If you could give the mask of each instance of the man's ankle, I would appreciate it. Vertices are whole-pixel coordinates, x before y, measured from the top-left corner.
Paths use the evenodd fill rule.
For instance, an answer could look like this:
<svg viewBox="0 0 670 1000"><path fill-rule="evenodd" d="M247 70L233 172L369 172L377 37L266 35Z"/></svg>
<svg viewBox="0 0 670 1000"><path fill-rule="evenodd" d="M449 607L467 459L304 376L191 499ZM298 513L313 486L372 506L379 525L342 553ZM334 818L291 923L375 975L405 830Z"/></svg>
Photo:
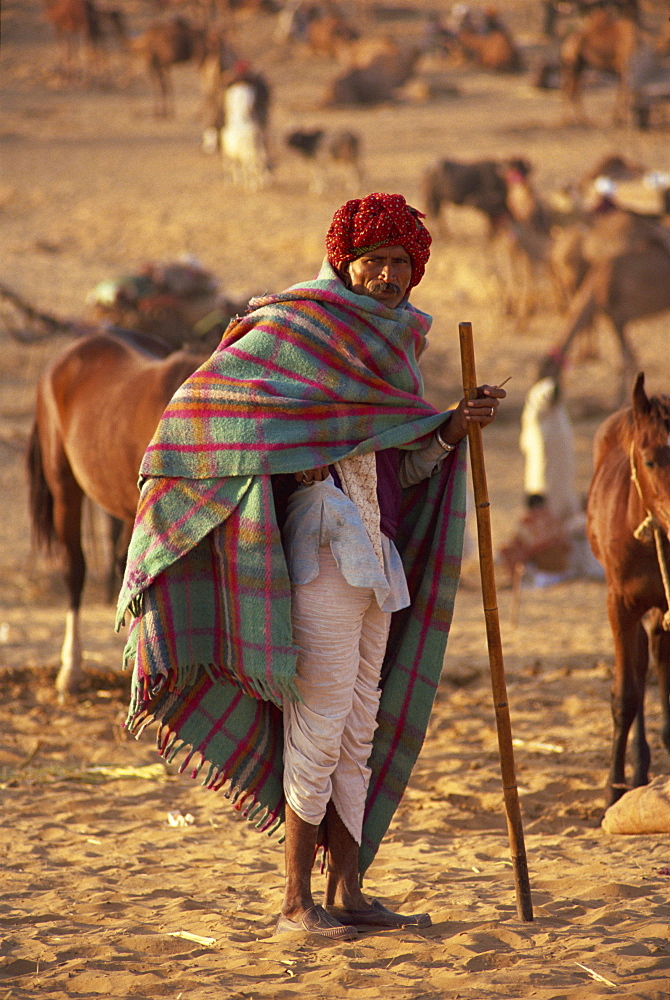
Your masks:
<svg viewBox="0 0 670 1000"><path fill-rule="evenodd" d="M349 887L345 885L338 885L331 888L327 887L324 899L324 905L349 910L358 910L367 908L370 905L357 884L354 888Z"/></svg>
<svg viewBox="0 0 670 1000"><path fill-rule="evenodd" d="M285 898L281 907L281 914L289 919L297 919L304 915L304 913L315 905L313 898L311 897L297 897Z"/></svg>

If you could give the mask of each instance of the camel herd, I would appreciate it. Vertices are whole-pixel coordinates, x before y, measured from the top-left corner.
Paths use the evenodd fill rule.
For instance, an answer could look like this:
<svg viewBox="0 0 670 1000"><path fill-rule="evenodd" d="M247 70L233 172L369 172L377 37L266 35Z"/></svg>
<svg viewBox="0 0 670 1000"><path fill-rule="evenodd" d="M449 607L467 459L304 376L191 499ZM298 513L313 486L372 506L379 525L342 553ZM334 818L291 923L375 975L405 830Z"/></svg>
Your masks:
<svg viewBox="0 0 670 1000"><path fill-rule="evenodd" d="M283 8L266 0L265 7L277 13L275 45L296 48L341 64L318 103L323 107L373 104L390 100L417 71L423 57L440 53L453 62L461 60L492 72L519 73L526 68L528 58L496 8L479 8L462 3L454 4L445 20L433 12L426 14L422 38L411 43L387 35L369 35L342 13L333 0L290 0ZM644 24L637 0L546 0L545 24L549 44L546 57L533 76L540 86L550 86L554 78L565 100L565 119L584 121L583 89L586 70L615 75L618 85L614 114L618 121L630 115L641 128L649 127L653 105L670 97L670 20L653 34ZM192 0L195 17L176 12L161 15L140 34L132 34L124 11L110 0L45 0L45 14L63 50L63 67L71 73L99 67L112 43L141 59L154 95L154 114L173 114L171 68L188 61L210 69L203 74L211 78L212 61L217 59L222 70L230 68L229 26L232 8L261 6L261 0ZM572 7L581 17L555 45L556 22L566 7Z"/></svg>
<svg viewBox="0 0 670 1000"><path fill-rule="evenodd" d="M152 94L154 116L174 116L173 68L188 62L198 67L201 91L202 147L205 152L223 152L224 166L234 183L252 192L270 185L278 146L271 155L268 116L273 83L245 65L244 79L240 76L241 42L231 42L231 12L244 6L272 11L278 17L273 42L292 57L314 56L334 63L333 76L321 95L315 95L315 108L362 107L393 101L413 84L424 97L430 97L430 87L420 80L423 60L438 56L452 63L465 61L490 72L522 73L529 59L496 9L454 4L444 19L434 13L426 14L422 33L412 39L365 31L346 16L333 0L291 0L282 8L269 0L190 0L189 13L165 13L133 36L126 15L112 0L45 0L45 14L63 47L63 64L72 73L85 55L89 66L101 66L112 42L142 63ZM545 28L555 52L533 75L537 84L548 87L553 57L564 104L564 122L586 122L583 95L585 70L614 74L618 82L614 113L616 122L631 116L641 129L650 127L654 107L670 96L670 22L653 39L644 25L637 0L573 0L546 0ZM537 220L521 219L518 207L510 213L517 222L509 252L515 282L522 289L512 310L523 318L532 307L527 287L533 267L545 257L555 282L554 248ZM361 136L350 129L356 151L333 151L333 143L323 143L318 152L285 140L285 146L311 161L310 189L316 194L328 184L327 165L349 165L347 170L336 175L348 194L355 194L363 178ZM489 168L490 191L477 191L474 203L466 194L458 204L472 204L486 211L493 227L507 217L497 202L507 197L494 168ZM431 178L423 178L424 200L429 215L435 217L441 189L453 182L444 177L445 165L435 164ZM557 25L567 8L579 17L556 43ZM515 190L517 200L528 199L527 173Z"/></svg>
<svg viewBox="0 0 670 1000"><path fill-rule="evenodd" d="M122 0L45 0L45 15L66 47L64 58L73 64L75 38L98 51L114 40L143 62L152 93L155 116L175 115L172 70L185 62L198 66L202 95L203 150L221 153L232 182L251 192L271 185L277 157L300 157L310 168L309 191L318 195L335 183L352 196L360 191L365 177L363 140L356 128L331 129L325 124L288 132L279 144L269 133L273 83L245 62L241 42L231 40L231 9L262 6L277 19L273 43L293 58L316 57L334 65L332 78L315 102L327 121L327 108L368 106L393 100L418 75L426 57L465 61L492 72L520 73L528 68L529 54L516 40L497 9L458 3L443 16L427 12L422 29L410 38L369 30L370 20L354 23L333 0L291 0L282 7L268 0L191 0L187 13L165 13L134 37L124 13L112 4ZM556 308L565 313L565 326L557 350L565 354L604 315L616 335L622 356L622 393L634 366L634 352L626 335L629 322L670 308L670 229L667 225L670 177L656 178L658 202L649 216L621 208L616 192L622 183L648 184L644 166L614 156L573 181L566 211L538 194L533 181L533 165L525 156L502 160L436 160L418 179L422 205L437 238L448 239L449 205L467 205L483 214L498 261L504 308L522 328L538 306L538 288L549 283ZM543 4L548 64L555 58L566 121L586 121L582 96L588 71L610 72L617 78L614 116L648 126L654 105L670 92L670 19L652 36L638 0L548 0ZM590 205L584 191L601 184Z"/></svg>
<svg viewBox="0 0 670 1000"><path fill-rule="evenodd" d="M525 158L469 161L439 160L427 167L421 178L422 206L437 237L449 238L448 216L450 205L467 206L478 211L485 220L491 249L499 251L505 308L522 328L539 306L540 276L547 278L553 291L554 307L565 314L564 329L555 352L565 357L579 336L593 330L600 316L605 317L614 333L621 353L621 376L618 399L625 399L636 366L635 353L628 339L627 328L632 321L670 310L670 173L659 174L616 154L600 160L573 184L560 208L538 193L533 183L531 162ZM655 197L655 205L643 212L630 208L630 199L635 191Z"/></svg>

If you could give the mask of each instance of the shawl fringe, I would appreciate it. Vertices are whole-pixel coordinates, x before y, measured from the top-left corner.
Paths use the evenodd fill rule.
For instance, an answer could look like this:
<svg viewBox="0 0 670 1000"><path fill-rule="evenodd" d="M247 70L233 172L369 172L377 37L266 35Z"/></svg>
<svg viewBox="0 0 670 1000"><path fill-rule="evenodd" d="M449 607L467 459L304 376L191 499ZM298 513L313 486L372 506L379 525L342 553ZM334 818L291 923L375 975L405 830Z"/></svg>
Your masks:
<svg viewBox="0 0 670 1000"><path fill-rule="evenodd" d="M204 754L182 739L177 732L159 722L142 708L133 713L132 706L124 727L138 740L148 726L156 725L156 748L158 753L167 764L176 766L180 754L186 750L184 758L178 766L178 773L183 774L189 766L194 755L199 755L200 759L193 768L190 775L191 779L197 779L204 767L208 765L206 773L201 785L209 790L220 791L233 807L238 812L261 832L273 837L283 825L283 809L274 811L257 799L253 792L236 783L234 769L222 767L207 759ZM280 843L284 839L283 834L279 837Z"/></svg>

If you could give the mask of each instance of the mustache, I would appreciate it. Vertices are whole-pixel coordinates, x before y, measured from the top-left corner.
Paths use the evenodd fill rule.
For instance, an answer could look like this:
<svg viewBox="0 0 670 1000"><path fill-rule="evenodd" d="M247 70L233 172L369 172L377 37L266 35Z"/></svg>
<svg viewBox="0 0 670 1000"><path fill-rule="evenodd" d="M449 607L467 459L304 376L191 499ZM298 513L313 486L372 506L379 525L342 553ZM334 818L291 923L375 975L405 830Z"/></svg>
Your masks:
<svg viewBox="0 0 670 1000"><path fill-rule="evenodd" d="M398 285L392 282L387 282L380 279L377 279L370 282L369 286L371 291L376 292L387 292L395 294L400 294L401 289Z"/></svg>

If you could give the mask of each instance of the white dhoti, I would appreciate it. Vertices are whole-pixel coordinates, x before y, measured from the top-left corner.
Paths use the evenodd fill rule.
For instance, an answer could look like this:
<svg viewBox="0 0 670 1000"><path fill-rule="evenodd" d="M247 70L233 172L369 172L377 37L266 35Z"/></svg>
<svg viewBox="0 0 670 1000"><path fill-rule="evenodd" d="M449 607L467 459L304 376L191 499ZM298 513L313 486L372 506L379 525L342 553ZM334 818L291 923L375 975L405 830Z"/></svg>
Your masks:
<svg viewBox="0 0 670 1000"><path fill-rule="evenodd" d="M380 610L373 588L352 586L344 579L328 545L319 548L319 576L308 583L292 587L293 637L300 651L297 663L297 686L303 702L288 702L284 707L284 787L287 803L300 818L311 824L319 825L331 798L338 814L355 841L360 845L364 810L370 773L367 763L370 754L380 696L379 679L387 642L391 614Z"/></svg>

